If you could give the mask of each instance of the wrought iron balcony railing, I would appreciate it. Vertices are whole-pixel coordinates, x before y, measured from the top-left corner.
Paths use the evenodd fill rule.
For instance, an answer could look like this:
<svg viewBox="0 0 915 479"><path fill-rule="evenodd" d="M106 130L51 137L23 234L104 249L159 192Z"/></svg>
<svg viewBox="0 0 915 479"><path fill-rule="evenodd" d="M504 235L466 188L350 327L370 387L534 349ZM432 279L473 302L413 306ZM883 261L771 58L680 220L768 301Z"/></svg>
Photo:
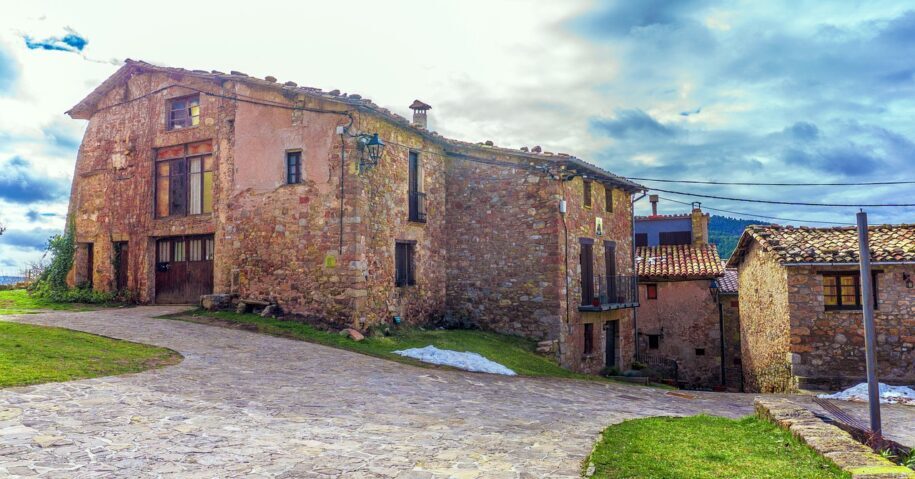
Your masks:
<svg viewBox="0 0 915 479"><path fill-rule="evenodd" d="M639 303L637 285L637 277L634 275L618 275L608 277L602 275L595 277L595 284L591 298L583 298L582 305L578 308L582 311L603 311L617 309L638 307ZM585 300L590 299L590 302Z"/></svg>

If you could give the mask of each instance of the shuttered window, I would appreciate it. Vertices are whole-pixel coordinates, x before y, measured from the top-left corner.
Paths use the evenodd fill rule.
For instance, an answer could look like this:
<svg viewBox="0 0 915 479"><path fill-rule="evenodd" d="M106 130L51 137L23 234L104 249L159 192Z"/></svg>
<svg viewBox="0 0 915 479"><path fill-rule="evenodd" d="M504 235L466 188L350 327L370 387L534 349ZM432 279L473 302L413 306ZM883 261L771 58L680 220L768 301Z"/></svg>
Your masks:
<svg viewBox="0 0 915 479"><path fill-rule="evenodd" d="M607 212L613 212L613 189L609 187L605 186L605 208Z"/></svg>
<svg viewBox="0 0 915 479"><path fill-rule="evenodd" d="M414 262L415 242L399 241L395 245L395 286L400 287L415 285L415 267Z"/></svg>
<svg viewBox="0 0 915 479"><path fill-rule="evenodd" d="M580 255L581 283L581 305L593 305L594 297L593 257L593 240L585 238L580 238L580 246L581 250Z"/></svg>
<svg viewBox="0 0 915 479"><path fill-rule="evenodd" d="M659 241L661 245L689 245L692 241L691 231L677 231L673 232L663 232L659 233Z"/></svg>
<svg viewBox="0 0 915 479"><path fill-rule="evenodd" d="M591 181L585 180L583 183L583 206L589 209L592 205L592 185Z"/></svg>

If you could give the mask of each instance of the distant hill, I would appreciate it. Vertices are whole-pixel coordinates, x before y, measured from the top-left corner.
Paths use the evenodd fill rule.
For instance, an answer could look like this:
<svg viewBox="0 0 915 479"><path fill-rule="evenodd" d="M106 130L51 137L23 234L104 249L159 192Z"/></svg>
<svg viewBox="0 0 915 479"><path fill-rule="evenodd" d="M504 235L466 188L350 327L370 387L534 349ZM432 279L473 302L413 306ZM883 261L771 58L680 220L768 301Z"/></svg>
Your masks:
<svg viewBox="0 0 915 479"><path fill-rule="evenodd" d="M770 224L759 220L748 220L721 216L711 215L709 223L709 239L711 243L716 244L719 254L722 259L728 259L734 250L740 237L747 225L753 225Z"/></svg>

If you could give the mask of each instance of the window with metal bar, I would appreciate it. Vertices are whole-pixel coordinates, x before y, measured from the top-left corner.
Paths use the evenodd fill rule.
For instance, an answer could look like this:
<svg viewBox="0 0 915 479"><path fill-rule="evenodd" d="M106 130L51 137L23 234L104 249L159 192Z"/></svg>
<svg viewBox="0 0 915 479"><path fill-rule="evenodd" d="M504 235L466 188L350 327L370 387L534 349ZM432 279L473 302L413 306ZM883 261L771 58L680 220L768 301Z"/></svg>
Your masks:
<svg viewBox="0 0 915 479"><path fill-rule="evenodd" d="M286 151L286 161L287 183L288 184L302 183L302 151Z"/></svg>

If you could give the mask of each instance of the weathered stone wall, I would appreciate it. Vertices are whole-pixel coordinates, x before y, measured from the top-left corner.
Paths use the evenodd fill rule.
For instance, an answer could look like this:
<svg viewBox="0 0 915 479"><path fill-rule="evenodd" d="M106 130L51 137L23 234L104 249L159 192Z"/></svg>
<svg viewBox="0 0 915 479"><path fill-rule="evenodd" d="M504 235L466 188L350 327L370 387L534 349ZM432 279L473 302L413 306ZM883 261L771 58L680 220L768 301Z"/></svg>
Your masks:
<svg viewBox="0 0 915 479"><path fill-rule="evenodd" d="M738 294L723 294L719 296L721 302L724 325L725 349L725 357L724 355L726 387L729 391L740 391L743 383L741 349L740 312Z"/></svg>
<svg viewBox="0 0 915 479"><path fill-rule="evenodd" d="M741 355L743 367L745 391L754 392L783 392L796 390L796 384L791 372L792 359L789 314L787 273L774 256L759 249L754 243L739 266L739 278L740 290L739 299L741 340Z"/></svg>
<svg viewBox="0 0 915 479"><path fill-rule="evenodd" d="M638 325L641 356L677 361L678 380L690 388L712 388L721 384L720 377L721 351L718 307L709 291L709 279L682 281L652 282L642 278L642 284L652 283L657 285L659 299L647 300L646 286L640 286L640 307L638 313ZM648 334L661 335L658 349L649 349ZM697 354L697 349L703 350L704 354Z"/></svg>
<svg viewBox="0 0 915 479"><path fill-rule="evenodd" d="M559 219L559 184L541 172L530 170L513 158L503 154L482 155L477 152L466 152L467 156L449 158L447 176L447 224L448 232L447 301L449 313L473 321L486 329L538 339L558 339L561 316L559 298L562 282Z"/></svg>
<svg viewBox="0 0 915 479"><path fill-rule="evenodd" d="M567 297L564 284L560 285L560 308L564 313L568 296L569 321L560 328L560 362L564 365L583 372L595 373L600 371L606 362L605 351L606 326L609 321L619 320L619 347L620 369L628 369L634 356L634 333L631 308L597 313L579 311L581 296L580 238L593 239L593 269L595 277L605 275L604 240L616 242L616 270L618 275L633 275L632 260L632 207L630 194L618 189L613 190L613 212L608 212L606 207L604 186L596 181L591 184L592 195L590 208L583 206L584 180L577 176L574 180L562 183L560 193L567 200L567 211L564 228L561 217L559 222L560 248L565 249L565 238L568 238L567 266L561 265L566 271L569 293ZM590 355L584 355L584 323L594 323L594 352ZM603 236L596 235L596 218L601 218L603 222Z"/></svg>
<svg viewBox="0 0 915 479"><path fill-rule="evenodd" d="M787 268L789 289L789 305L791 317L791 351L794 355L793 372L803 386L814 387L838 388L861 382L866 378L863 318L861 310L839 311L826 311L823 298L823 271L857 271L857 267L827 267L801 266ZM913 272L912 266L898 265L875 265L872 269L881 271L877 276L877 301L875 315L877 342L878 376L881 382L908 384L915 382L915 289L906 288L902 275Z"/></svg>
<svg viewBox="0 0 915 479"><path fill-rule="evenodd" d="M93 285L96 290L107 291L114 289L113 241L129 241L128 274L128 287L141 302L151 302L154 297L154 237L176 234L209 234L217 231L216 217L225 212L226 188L229 184L227 142L219 140L231 136L233 125L218 119L231 118L235 105L231 101L201 93L201 119L200 126L173 131L166 131L166 100L201 91L218 93L222 91L219 85L191 78L182 79L182 85L157 91L176 83L176 79L162 74L135 75L124 84L111 90L100 104L100 109L90 120L78 154L71 193L69 216L75 223L78 242L94 244ZM153 218L153 148L177 145L203 140L213 140L215 165L214 210L212 214L160 219ZM69 278L70 284L76 284L78 271L75 267Z"/></svg>

